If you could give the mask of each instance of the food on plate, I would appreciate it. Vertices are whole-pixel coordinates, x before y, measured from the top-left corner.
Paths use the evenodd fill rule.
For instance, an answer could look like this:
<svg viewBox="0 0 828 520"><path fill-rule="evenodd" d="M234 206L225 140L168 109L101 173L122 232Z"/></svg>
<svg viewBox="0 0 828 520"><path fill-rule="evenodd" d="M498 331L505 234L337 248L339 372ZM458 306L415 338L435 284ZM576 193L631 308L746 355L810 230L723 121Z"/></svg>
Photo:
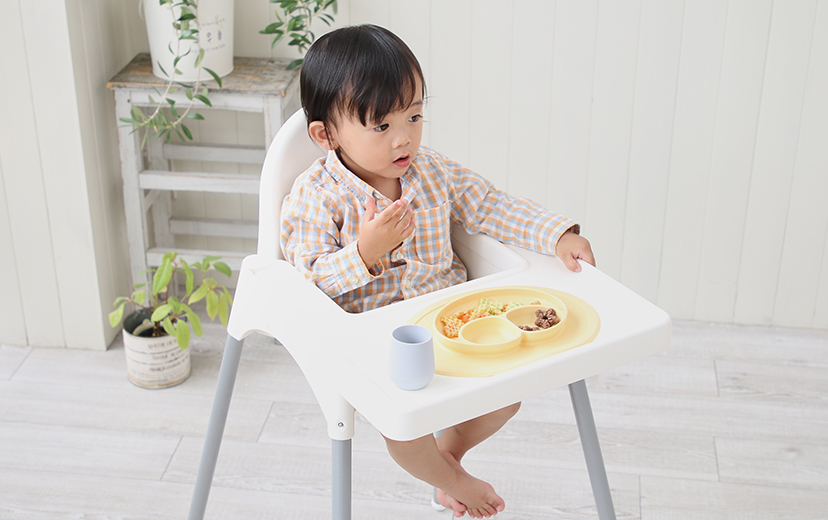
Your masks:
<svg viewBox="0 0 828 520"><path fill-rule="evenodd" d="M446 337L451 338L457 338L461 327L470 321L479 318L490 316L497 316L515 308L524 306L525 304L518 302L503 303L498 301L485 298L482 297L477 307L460 311L454 314L440 317L440 320L443 325L443 332ZM540 305L541 301L533 301L528 305ZM554 309L549 309L545 312L551 311L557 321Z"/></svg>

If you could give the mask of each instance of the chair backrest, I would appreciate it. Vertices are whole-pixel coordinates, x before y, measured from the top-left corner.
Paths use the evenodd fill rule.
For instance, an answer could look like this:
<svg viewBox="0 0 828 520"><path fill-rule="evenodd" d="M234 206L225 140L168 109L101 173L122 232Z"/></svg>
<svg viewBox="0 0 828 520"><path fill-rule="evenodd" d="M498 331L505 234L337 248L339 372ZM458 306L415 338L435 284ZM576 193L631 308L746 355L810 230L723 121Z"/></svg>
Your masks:
<svg viewBox="0 0 828 520"><path fill-rule="evenodd" d="M280 212L283 199L289 193L296 178L303 172L317 159L327 153L309 137L304 113L301 109L296 112L282 125L269 147L264 162L260 181L258 239L257 253L264 257L284 259L280 248Z"/></svg>

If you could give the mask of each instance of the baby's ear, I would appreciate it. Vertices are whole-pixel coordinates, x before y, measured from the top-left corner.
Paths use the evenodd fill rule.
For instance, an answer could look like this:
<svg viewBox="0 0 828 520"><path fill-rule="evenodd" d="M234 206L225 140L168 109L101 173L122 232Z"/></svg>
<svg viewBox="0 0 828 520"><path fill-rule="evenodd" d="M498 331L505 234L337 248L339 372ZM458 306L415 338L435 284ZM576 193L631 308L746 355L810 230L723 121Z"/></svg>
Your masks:
<svg viewBox="0 0 828 520"><path fill-rule="evenodd" d="M308 126L308 132L310 136L318 145L327 150L335 150L336 147L334 138L328 130L325 124L321 121L313 121Z"/></svg>

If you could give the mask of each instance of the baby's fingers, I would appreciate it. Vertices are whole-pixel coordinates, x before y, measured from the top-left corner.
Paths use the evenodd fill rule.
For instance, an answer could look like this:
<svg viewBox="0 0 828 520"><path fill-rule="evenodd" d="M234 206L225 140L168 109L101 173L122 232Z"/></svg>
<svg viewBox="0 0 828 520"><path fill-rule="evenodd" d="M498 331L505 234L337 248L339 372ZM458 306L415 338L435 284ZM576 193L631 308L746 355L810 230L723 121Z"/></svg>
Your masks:
<svg viewBox="0 0 828 520"><path fill-rule="evenodd" d="M401 220L407 212L408 208L408 203L401 198L390 205L380 214L384 221L385 222L389 222L395 224Z"/></svg>

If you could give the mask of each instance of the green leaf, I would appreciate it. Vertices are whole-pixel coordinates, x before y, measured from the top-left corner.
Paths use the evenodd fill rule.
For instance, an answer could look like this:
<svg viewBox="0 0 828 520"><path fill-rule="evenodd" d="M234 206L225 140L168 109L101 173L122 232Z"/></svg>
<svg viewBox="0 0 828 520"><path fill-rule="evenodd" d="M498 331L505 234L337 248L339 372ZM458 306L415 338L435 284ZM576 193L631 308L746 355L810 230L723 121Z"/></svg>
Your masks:
<svg viewBox="0 0 828 520"><path fill-rule="evenodd" d="M124 313L125 302L119 305L116 309L109 314L109 320L111 327L116 328L121 321Z"/></svg>
<svg viewBox="0 0 828 520"><path fill-rule="evenodd" d="M140 291L135 291L133 294L133 298L138 305L143 305L146 300L146 291L142 290L138 290Z"/></svg>
<svg viewBox="0 0 828 520"><path fill-rule="evenodd" d="M283 39L284 33L279 32L274 38L271 44L271 49L272 49Z"/></svg>
<svg viewBox="0 0 828 520"><path fill-rule="evenodd" d="M215 291L209 291L206 297L206 306L208 315L211 320L215 318L219 310L219 298Z"/></svg>
<svg viewBox="0 0 828 520"><path fill-rule="evenodd" d="M172 260L166 254L161 264L155 274L153 281L152 295L156 295L163 291L167 287L171 280L173 272L173 267Z"/></svg>
<svg viewBox="0 0 828 520"><path fill-rule="evenodd" d="M205 51L202 47L200 50L199 48L199 53L196 59L194 67L199 68L200 67L205 54Z"/></svg>
<svg viewBox="0 0 828 520"><path fill-rule="evenodd" d="M263 29L258 32L261 34L275 34L279 33L280 34L284 32L279 29L283 26L283 22L275 22L270 24Z"/></svg>
<svg viewBox="0 0 828 520"><path fill-rule="evenodd" d="M205 298L210 291L210 287L206 285L201 285L192 295L189 299L187 303L191 304L195 303Z"/></svg>
<svg viewBox="0 0 828 520"><path fill-rule="evenodd" d="M168 316L173 309L173 306L170 304L163 304L156 309L152 314L150 319L154 322L158 322L164 320L164 318Z"/></svg>
<svg viewBox="0 0 828 520"><path fill-rule="evenodd" d="M286 68L286 70L292 70L302 65L303 61L304 60L300 58L300 59L293 60Z"/></svg>
<svg viewBox="0 0 828 520"><path fill-rule="evenodd" d="M170 335L175 335L176 332L171 320L168 316L161 322L162 326L167 334Z"/></svg>
<svg viewBox="0 0 828 520"><path fill-rule="evenodd" d="M193 136L191 132L187 126L182 123L181 124L181 128L185 135L191 140L193 140Z"/></svg>
<svg viewBox="0 0 828 520"><path fill-rule="evenodd" d="M203 328L199 317L194 311L188 309L186 313L187 319L192 327L194 333L198 336L202 336L203 332Z"/></svg>
<svg viewBox="0 0 828 520"><path fill-rule="evenodd" d="M207 105L211 107L212 107L212 105L208 98L206 96L199 94L197 94L193 96L198 99Z"/></svg>
<svg viewBox="0 0 828 520"><path fill-rule="evenodd" d="M203 120L205 119L201 114L193 112L189 112L185 115L188 119L199 120Z"/></svg>
<svg viewBox="0 0 828 520"><path fill-rule="evenodd" d="M214 268L215 269L228 277L232 277L232 272L228 265L226 263L222 262L215 262L213 266Z"/></svg>
<svg viewBox="0 0 828 520"><path fill-rule="evenodd" d="M203 69L211 75L221 89L222 83L220 76L211 69L207 68L208 67L203 67Z"/></svg>
<svg viewBox="0 0 828 520"><path fill-rule="evenodd" d="M222 293L219 304L219 316L222 323L225 328L227 327L229 319L229 315L231 300L228 293Z"/></svg>
<svg viewBox="0 0 828 520"><path fill-rule="evenodd" d="M222 258L219 256L207 256L203 258L204 265L205 265L217 261L215 260L219 260Z"/></svg>
<svg viewBox="0 0 828 520"><path fill-rule="evenodd" d="M287 26L287 31L296 31L305 28L305 20L307 17L307 15L300 15L290 19Z"/></svg>
<svg viewBox="0 0 828 520"><path fill-rule="evenodd" d="M186 290L185 294L190 295L193 290L194 284L194 277L193 272L190 266L182 259L182 269L184 270L186 278Z"/></svg>
<svg viewBox="0 0 828 520"><path fill-rule="evenodd" d="M189 325L185 322L180 320L176 322L175 335L179 347L183 350L187 348L189 344L190 340L190 330Z"/></svg>
<svg viewBox="0 0 828 520"><path fill-rule="evenodd" d="M132 117L135 121L141 122L147 119L146 116L140 108L134 105L131 109L130 113Z"/></svg>

